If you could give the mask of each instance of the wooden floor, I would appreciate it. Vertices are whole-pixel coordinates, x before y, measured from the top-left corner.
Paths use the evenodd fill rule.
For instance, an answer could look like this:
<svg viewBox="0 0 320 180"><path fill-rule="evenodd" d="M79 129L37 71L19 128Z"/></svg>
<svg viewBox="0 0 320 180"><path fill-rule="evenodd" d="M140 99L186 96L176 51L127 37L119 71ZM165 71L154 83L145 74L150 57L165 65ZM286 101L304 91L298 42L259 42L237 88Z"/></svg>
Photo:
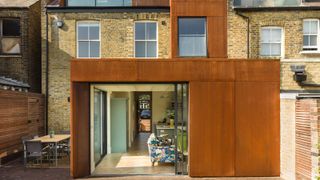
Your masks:
<svg viewBox="0 0 320 180"><path fill-rule="evenodd" d="M158 175L174 175L174 164L165 163L161 164L155 163L155 167L152 167L148 151L147 140L150 134L148 133L140 133L136 138L131 147L127 153L114 153L106 155L97 167L93 174L94 176L107 175L128 175L132 174L135 175L140 174L145 175L143 174Z"/></svg>

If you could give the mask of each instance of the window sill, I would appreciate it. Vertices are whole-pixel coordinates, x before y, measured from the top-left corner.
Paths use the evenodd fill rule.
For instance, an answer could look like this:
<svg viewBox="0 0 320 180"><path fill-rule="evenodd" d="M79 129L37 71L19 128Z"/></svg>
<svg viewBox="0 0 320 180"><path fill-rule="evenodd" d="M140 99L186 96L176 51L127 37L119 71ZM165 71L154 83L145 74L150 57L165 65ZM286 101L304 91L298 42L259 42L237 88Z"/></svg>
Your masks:
<svg viewBox="0 0 320 180"><path fill-rule="evenodd" d="M0 58L5 58L3 57L9 58L7 57L12 58L20 58L23 56L19 54L11 54L13 55L9 54L0 54Z"/></svg>
<svg viewBox="0 0 320 180"><path fill-rule="evenodd" d="M303 50L305 51L301 51L300 54L320 54L320 53L319 49L318 51L311 51Z"/></svg>

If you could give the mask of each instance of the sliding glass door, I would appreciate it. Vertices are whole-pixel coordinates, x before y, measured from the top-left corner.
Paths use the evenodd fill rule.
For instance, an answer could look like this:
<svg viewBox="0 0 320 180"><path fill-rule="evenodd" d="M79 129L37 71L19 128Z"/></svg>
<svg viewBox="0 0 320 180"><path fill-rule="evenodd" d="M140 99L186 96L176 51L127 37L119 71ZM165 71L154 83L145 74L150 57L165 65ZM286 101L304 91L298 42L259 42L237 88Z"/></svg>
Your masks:
<svg viewBox="0 0 320 180"><path fill-rule="evenodd" d="M106 147L107 147L106 143L107 139L107 135L106 131L107 127L106 114L106 93L102 91L95 89L94 92L94 123L93 121L94 129L93 139L94 157L94 161L96 165L98 164L107 151Z"/></svg>
<svg viewBox="0 0 320 180"><path fill-rule="evenodd" d="M176 99L175 102L175 123L176 151L176 163L175 170L176 174L184 174L182 175L188 174L188 84L177 84L175 88Z"/></svg>

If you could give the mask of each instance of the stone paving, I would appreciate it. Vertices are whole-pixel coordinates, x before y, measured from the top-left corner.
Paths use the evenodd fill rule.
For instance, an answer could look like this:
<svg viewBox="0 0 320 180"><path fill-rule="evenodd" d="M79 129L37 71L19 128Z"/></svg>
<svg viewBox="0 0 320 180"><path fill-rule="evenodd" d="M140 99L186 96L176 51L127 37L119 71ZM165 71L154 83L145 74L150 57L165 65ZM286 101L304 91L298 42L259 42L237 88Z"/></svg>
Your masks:
<svg viewBox="0 0 320 180"><path fill-rule="evenodd" d="M70 172L69 168L64 168L66 167L60 168L25 168L23 164L22 158L21 158L8 163L0 167L0 180L67 180L72 179L70 176Z"/></svg>
<svg viewBox="0 0 320 180"><path fill-rule="evenodd" d="M72 179L70 176L70 169L65 167L53 168L26 168L23 166L22 159L18 159L8 163L1 167L0 168L0 180L67 180ZM155 176L132 176L110 177L99 177L85 178L82 180L114 180L112 179L119 180L181 180L179 179L186 180L243 180L283 180L280 178L259 178L255 177L249 178L191 178L187 176L159 176L153 175Z"/></svg>

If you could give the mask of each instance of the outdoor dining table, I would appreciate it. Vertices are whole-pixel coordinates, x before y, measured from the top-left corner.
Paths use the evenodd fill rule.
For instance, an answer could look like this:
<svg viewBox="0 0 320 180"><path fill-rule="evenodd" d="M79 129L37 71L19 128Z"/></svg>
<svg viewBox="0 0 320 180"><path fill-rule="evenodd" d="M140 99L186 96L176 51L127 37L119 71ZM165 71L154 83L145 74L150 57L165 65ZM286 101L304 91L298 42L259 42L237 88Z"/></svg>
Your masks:
<svg viewBox="0 0 320 180"><path fill-rule="evenodd" d="M58 143L64 141L68 139L70 139L70 135L59 134L53 135L53 137L50 137L50 135L43 136L41 137L35 138L29 141L41 141L41 143L46 144L54 144L55 150L55 162L57 167L58 165L58 154L57 149Z"/></svg>

